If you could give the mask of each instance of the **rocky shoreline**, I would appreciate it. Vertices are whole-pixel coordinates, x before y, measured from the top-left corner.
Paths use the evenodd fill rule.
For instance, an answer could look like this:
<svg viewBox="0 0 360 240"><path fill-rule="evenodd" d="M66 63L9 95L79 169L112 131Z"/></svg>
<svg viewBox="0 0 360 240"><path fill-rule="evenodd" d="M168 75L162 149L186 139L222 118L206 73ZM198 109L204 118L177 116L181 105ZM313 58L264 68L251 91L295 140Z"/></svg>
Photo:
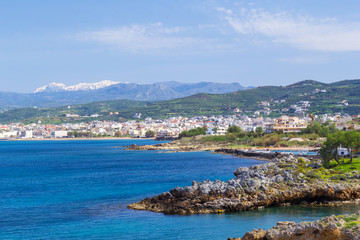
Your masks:
<svg viewBox="0 0 360 240"><path fill-rule="evenodd" d="M154 197L145 199L137 203L132 204L127 207L138 210L149 210L155 212L161 212L167 214L184 214L217 213L232 212L256 209L273 206L281 206L295 204L330 205L335 205L346 202L356 204L360 204L360 173L354 170L351 174L343 175L321 167L320 163L316 160L312 162L308 159L301 158L297 158L291 155L274 158L270 162L248 168L244 167L239 168L234 171L235 178L231 179L226 182L218 180L214 182L210 181L197 182L193 182L192 186L178 187Z"/></svg>
<svg viewBox="0 0 360 240"><path fill-rule="evenodd" d="M360 211L356 214L350 215L334 216L326 217L314 222L304 222L297 224L294 222L278 222L276 226L268 230L256 229L246 233L242 238L228 238L228 240L341 240L360 240Z"/></svg>
<svg viewBox="0 0 360 240"><path fill-rule="evenodd" d="M157 151L165 150L169 152L180 152L203 151L211 151L215 153L225 154L230 155L234 155L239 157L252 158L259 160L264 160L268 161L277 157L281 157L283 155L282 154L275 152L277 153L267 153L250 151L246 151L237 149L227 148L210 147L194 146L191 147L187 146L174 146L168 143L164 144L148 145L138 145L134 144L129 146L124 150L159 150Z"/></svg>
<svg viewBox="0 0 360 240"><path fill-rule="evenodd" d="M156 144L154 145L139 145L133 144L129 146L124 150L170 150L180 152L199 151L213 151L220 148L212 145L208 146L196 145L183 145L176 141L172 141L174 142Z"/></svg>
<svg viewBox="0 0 360 240"><path fill-rule="evenodd" d="M127 147L125 150L169 150L179 152L203 151L217 151L222 149L226 149L235 151L250 152L253 150L262 150L265 148L259 148L253 147L247 148L251 150L250 151L239 150L235 148L231 148L231 142L216 142L202 141L201 136L197 136L190 139L181 139L165 143L161 143L152 145L141 145L133 144ZM318 150L317 148L303 147L276 148L271 147L267 149L276 150L286 150L284 149L293 150Z"/></svg>
<svg viewBox="0 0 360 240"><path fill-rule="evenodd" d="M329 169L324 169L318 157L306 158L299 158L292 155L285 155L278 153L261 153L228 148L224 146L182 145L175 141L170 143L142 146L132 145L127 150L163 150L180 152L185 151L213 151L214 153L229 154L247 158L254 158L268 161L264 164L248 167L240 167L233 172L236 177L225 182L218 180L213 182L208 180L201 182L193 181L192 186L178 187L154 197L144 199L139 202L129 205L128 208L138 210L146 210L168 214L203 214L214 213L218 214L241 211L259 209L275 206L289 206L295 204L322 206L335 206L343 204L360 204L360 171L354 170L345 174ZM267 230L257 229L247 232L242 238L229 238L229 240L348 240L360 240L360 212L352 215L326 217L314 222L305 222L297 224L293 222L280 222L274 227Z"/></svg>

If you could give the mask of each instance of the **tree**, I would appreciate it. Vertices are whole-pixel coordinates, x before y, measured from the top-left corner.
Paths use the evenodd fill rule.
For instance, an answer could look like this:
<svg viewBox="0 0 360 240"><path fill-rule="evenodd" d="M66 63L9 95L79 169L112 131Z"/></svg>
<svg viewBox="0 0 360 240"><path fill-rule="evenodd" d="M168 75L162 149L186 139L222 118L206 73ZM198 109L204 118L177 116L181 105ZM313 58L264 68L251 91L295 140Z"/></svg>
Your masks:
<svg viewBox="0 0 360 240"><path fill-rule="evenodd" d="M331 133L335 133L337 131L336 126L335 124L331 124L329 127L329 129Z"/></svg>
<svg viewBox="0 0 360 240"><path fill-rule="evenodd" d="M339 132L334 133L332 134L328 134L326 141L323 143L323 147L320 150L320 154L323 160L323 163L326 167L329 166L330 161L333 159L339 164L341 164L339 160L338 159L338 149L340 146L343 140L343 138L344 132L339 131Z"/></svg>
<svg viewBox="0 0 360 240"><path fill-rule="evenodd" d="M326 137L328 134L336 132L336 128L334 124L328 126L328 123L320 124L319 122L315 121L314 121L304 129L303 128L302 133L309 134L315 133L321 137Z"/></svg>
<svg viewBox="0 0 360 240"><path fill-rule="evenodd" d="M147 130L149 131L146 131L145 135L147 138L154 137L155 136L155 132L151 130Z"/></svg>
<svg viewBox="0 0 360 240"><path fill-rule="evenodd" d="M242 131L242 130L239 126L233 125L228 128L227 133L241 133Z"/></svg>
<svg viewBox="0 0 360 240"><path fill-rule="evenodd" d="M217 133L218 128L216 127L212 129L214 133Z"/></svg>
<svg viewBox="0 0 360 240"><path fill-rule="evenodd" d="M255 132L258 136L259 136L263 134L263 130L262 127L256 127Z"/></svg>
<svg viewBox="0 0 360 240"><path fill-rule="evenodd" d="M190 137L200 135L205 135L206 133L206 131L201 127L197 127L199 128L192 129L188 131L183 131L179 134L179 138L186 137Z"/></svg>
<svg viewBox="0 0 360 240"><path fill-rule="evenodd" d="M357 152L360 148L360 133L353 130L352 131L348 131L344 133L340 142L343 147L347 148L350 158L350 163L352 163L354 152Z"/></svg>

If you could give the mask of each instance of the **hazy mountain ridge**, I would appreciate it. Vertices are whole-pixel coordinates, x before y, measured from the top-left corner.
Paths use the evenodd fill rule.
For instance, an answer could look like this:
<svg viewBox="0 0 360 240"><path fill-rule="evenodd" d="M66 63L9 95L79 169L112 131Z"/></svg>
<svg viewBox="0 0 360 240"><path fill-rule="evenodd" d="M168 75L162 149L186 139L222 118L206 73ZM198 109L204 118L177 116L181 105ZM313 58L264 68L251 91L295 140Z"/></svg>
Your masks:
<svg viewBox="0 0 360 240"><path fill-rule="evenodd" d="M308 112L315 114L334 113L345 113L357 116L360 112L360 80L346 80L328 84L310 80L306 80L286 86L265 86L223 94L218 94L200 93L190 96L168 100L156 101L140 101L120 100L102 101L85 104L73 105L69 109L66 105L62 107L52 108L26 108L7 111L0 115L0 123L21 121L32 122L39 120L46 122L92 121L93 120L111 120L132 119L136 113L142 113L141 118L143 119L147 117L158 118L165 118L173 116L221 115L234 114L233 110L237 108L241 110L240 114L253 114L257 111L271 111L270 116L275 117L283 114L290 115L295 115L293 106L305 101L309 103ZM66 117L66 114L76 114L83 117L73 119ZM167 85L158 84L153 88L158 89L166 88ZM100 115L98 118L91 118L85 117L96 113ZM172 83L173 88L176 84Z"/></svg>
<svg viewBox="0 0 360 240"><path fill-rule="evenodd" d="M149 101L166 100L184 97L199 93L227 93L239 90L246 89L246 88L237 83L216 83L210 82L190 83L168 82L164 82L149 84L121 83L109 81L103 81L98 83L88 84L83 83L67 87L63 84L59 83L52 83L37 89L34 93L18 93L0 92L0 108L5 109L10 109L28 107L55 107L70 104L81 104L99 101L121 99L125 99L143 101Z"/></svg>

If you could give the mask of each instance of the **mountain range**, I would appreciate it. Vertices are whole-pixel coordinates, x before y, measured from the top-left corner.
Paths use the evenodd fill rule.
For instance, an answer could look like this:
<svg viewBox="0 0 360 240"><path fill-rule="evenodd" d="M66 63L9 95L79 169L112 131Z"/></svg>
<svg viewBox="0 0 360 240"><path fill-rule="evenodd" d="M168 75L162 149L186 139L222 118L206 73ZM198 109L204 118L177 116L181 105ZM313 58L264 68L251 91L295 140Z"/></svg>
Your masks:
<svg viewBox="0 0 360 240"><path fill-rule="evenodd" d="M141 120L147 117L158 118L167 118L173 116L224 115L238 113L242 114L253 115L257 112L265 116L275 117L284 114L292 116L296 114L296 109L300 107L303 114L311 113L315 115L318 114L324 114L345 113L357 116L360 112L360 80L348 80L340 81L328 84L312 80L305 80L286 86L264 86L222 94L216 94L200 93L186 97L168 100L154 101L116 100L94 102L90 103L52 108L26 108L7 111L0 114L0 123L17 122L23 122L30 123L40 120L44 123L57 123L83 121L104 120L115 120L132 119L139 113L141 113Z"/></svg>
<svg viewBox="0 0 360 240"><path fill-rule="evenodd" d="M90 103L90 102L107 100L124 99L142 101L153 101L166 100L184 97L199 93L210 93L219 94L232 92L245 89L246 88L237 83L218 83L210 82L188 83L173 82L173 81L148 84L124 83L109 81L102 81L97 83L82 83L72 86L67 86L61 83L53 83L36 89L34 93L22 93L0 92L0 109L6 110L11 109L27 107L56 107L65 105Z"/></svg>

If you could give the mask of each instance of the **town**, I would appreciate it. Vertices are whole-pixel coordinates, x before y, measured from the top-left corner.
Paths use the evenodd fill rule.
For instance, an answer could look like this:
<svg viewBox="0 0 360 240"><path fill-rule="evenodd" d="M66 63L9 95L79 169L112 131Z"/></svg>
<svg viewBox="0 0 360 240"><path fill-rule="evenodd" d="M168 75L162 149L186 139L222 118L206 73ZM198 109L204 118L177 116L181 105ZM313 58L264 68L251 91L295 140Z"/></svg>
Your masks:
<svg viewBox="0 0 360 240"><path fill-rule="evenodd" d="M235 114L236 115L216 116L200 116L188 118L189 117L173 117L163 120L147 118L142 121L138 120L132 120L123 122L109 121L94 121L86 123L65 123L60 125L35 123L27 124L15 123L0 125L0 139L49 139L70 138L117 137L127 137L136 138L155 137L158 139L176 139L181 132L200 127L205 127L207 135L225 135L229 127L233 125L239 126L243 131L254 132L257 128L261 128L264 133L270 133L277 131L284 133L291 132L299 132L306 127L310 122L315 120L321 123L330 122L335 124L337 129L358 129L360 125L356 124L360 116L352 116L339 114L333 115L314 115L310 114L304 117L297 117L284 115L279 118L259 117L250 117L245 115Z"/></svg>

